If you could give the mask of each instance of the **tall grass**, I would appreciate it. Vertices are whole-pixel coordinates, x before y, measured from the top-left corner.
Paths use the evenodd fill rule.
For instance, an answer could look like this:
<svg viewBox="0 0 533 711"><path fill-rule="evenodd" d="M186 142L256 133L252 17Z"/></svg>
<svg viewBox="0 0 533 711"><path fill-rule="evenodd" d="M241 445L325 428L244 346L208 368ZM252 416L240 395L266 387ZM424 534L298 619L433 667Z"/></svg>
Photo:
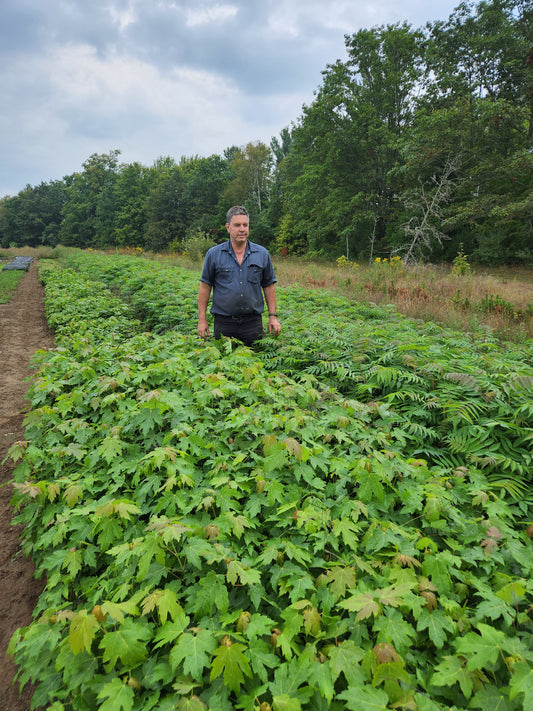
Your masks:
<svg viewBox="0 0 533 711"><path fill-rule="evenodd" d="M392 304L401 313L409 317L436 322L458 330L483 333L488 327L501 339L522 343L533 337L533 270L514 270L509 268L493 274L476 269L467 274L457 274L448 266L422 265L406 267L401 261L376 262L370 265L308 263L303 260L277 258L274 262L279 285L297 285L328 289L349 299L374 302L379 305Z"/></svg>

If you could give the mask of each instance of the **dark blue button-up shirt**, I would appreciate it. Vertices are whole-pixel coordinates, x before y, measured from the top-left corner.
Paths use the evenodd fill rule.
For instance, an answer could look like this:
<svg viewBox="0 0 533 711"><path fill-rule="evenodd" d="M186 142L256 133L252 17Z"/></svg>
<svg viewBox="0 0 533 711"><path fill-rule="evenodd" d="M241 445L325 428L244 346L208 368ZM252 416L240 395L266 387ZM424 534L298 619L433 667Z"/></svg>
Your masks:
<svg viewBox="0 0 533 711"><path fill-rule="evenodd" d="M200 280L212 287L212 302L210 312L215 315L226 316L236 316L250 314L261 314L264 309L264 303L262 289L276 282L276 278L270 256L267 250L260 245L248 241L241 266L239 265L230 241L211 247L206 255Z"/></svg>

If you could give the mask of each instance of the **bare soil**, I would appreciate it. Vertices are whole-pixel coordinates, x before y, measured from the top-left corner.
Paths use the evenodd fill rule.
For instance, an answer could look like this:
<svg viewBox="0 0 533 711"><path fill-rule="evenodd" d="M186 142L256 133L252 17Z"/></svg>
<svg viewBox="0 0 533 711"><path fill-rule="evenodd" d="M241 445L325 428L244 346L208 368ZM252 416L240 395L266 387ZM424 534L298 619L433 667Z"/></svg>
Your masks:
<svg viewBox="0 0 533 711"><path fill-rule="evenodd" d="M27 686L20 692L18 683L13 684L16 668L7 652L9 641L15 629L28 625L32 619L32 613L42 589L43 582L34 578L34 565L20 551L21 526L12 525L13 509L10 503L12 492L11 482L14 465L10 459L6 459L9 448L15 442L24 439L23 419L28 403L25 398L30 379L35 372L29 361L38 349L49 349L54 347L53 335L47 325L44 308L44 290L38 279L37 267L34 262L21 281L11 300L5 304L0 304L0 711L29 711L33 689Z"/></svg>

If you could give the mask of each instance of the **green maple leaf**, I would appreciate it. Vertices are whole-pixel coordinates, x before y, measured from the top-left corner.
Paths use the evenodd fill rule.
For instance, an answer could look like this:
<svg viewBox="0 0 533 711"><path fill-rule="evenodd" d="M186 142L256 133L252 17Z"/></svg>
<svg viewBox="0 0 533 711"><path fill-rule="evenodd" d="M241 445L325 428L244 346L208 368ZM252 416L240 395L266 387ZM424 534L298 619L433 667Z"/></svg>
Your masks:
<svg viewBox="0 0 533 711"><path fill-rule="evenodd" d="M331 704L334 694L334 686L330 664L326 663L320 663L319 661L315 661L312 665L310 671L310 682L319 689L322 696Z"/></svg>
<svg viewBox="0 0 533 711"><path fill-rule="evenodd" d="M210 542L196 536L191 536L187 541L183 548L183 552L187 559L188 563L200 570L203 568L205 559L210 564L218 561L225 557L224 554L215 554L213 547Z"/></svg>
<svg viewBox="0 0 533 711"><path fill-rule="evenodd" d="M387 711L389 699L387 693L379 689L374 689L369 686L349 686L346 690L339 694L336 698L346 701L346 708L352 711Z"/></svg>
<svg viewBox="0 0 533 711"><path fill-rule="evenodd" d="M364 650L356 645L352 640L346 640L338 644L327 648L333 680L335 682L342 672L350 685L358 685L364 683L364 675L359 663L364 658L365 654Z"/></svg>
<svg viewBox="0 0 533 711"><path fill-rule="evenodd" d="M385 605L396 607L400 606L401 604L405 602L405 595L411 591L413 587L413 583L403 583L401 584L388 586L380 590L377 590L379 602Z"/></svg>
<svg viewBox="0 0 533 711"><path fill-rule="evenodd" d="M469 708L478 708L484 711L511 711L508 695L501 690L493 686L487 686L476 693L469 704Z"/></svg>
<svg viewBox="0 0 533 711"><path fill-rule="evenodd" d="M388 611L386 615L380 617L374 622L373 631L379 631L378 642L387 642L393 645L395 649L399 651L403 649L406 650L412 645L413 640L416 636L415 631L412 625L408 623L398 611L393 609Z"/></svg>
<svg viewBox="0 0 533 711"><path fill-rule="evenodd" d="M178 542L183 538L184 534L192 533L192 529L188 526L175 522L171 522L164 520L160 523L155 519L148 527L151 530L156 530L166 544L172 541L176 541Z"/></svg>
<svg viewBox="0 0 533 711"><path fill-rule="evenodd" d="M106 437L97 449L97 454L103 457L107 464L110 464L112 460L122 454L123 444L120 440L115 437Z"/></svg>
<svg viewBox="0 0 533 711"><path fill-rule="evenodd" d="M452 586L452 582L449 570L449 564L440 554L425 556L422 566L422 571L423 575L431 580L440 594L448 594L451 590Z"/></svg>
<svg viewBox="0 0 533 711"><path fill-rule="evenodd" d="M193 696L189 698L182 698L178 703L176 707L177 711L206 711L206 706L199 697Z"/></svg>
<svg viewBox="0 0 533 711"><path fill-rule="evenodd" d="M382 605L397 607L405 602L405 595L411 591L413 583L404 583L399 585L392 585L382 589L378 589L374 592L369 591L364 593L358 593L340 603L339 606L353 612L357 612L356 620L366 619L372 615L377 616L382 613Z"/></svg>
<svg viewBox="0 0 533 711"><path fill-rule="evenodd" d="M304 610L303 614L304 624L304 628L307 635L311 635L316 636L320 633L322 622L322 617L317 608L311 605L311 606Z"/></svg>
<svg viewBox="0 0 533 711"><path fill-rule="evenodd" d="M142 550L139 560L138 567L137 580L141 581L145 579L147 575L153 559L155 558L158 563L162 565L165 563L165 551L160 537L152 533L147 535L143 541L140 550Z"/></svg>
<svg viewBox="0 0 533 711"><path fill-rule="evenodd" d="M326 581L335 597L339 598L344 596L347 589L351 589L355 588L356 582L356 572L354 567L336 567L326 572Z"/></svg>
<svg viewBox="0 0 533 711"><path fill-rule="evenodd" d="M358 528L354 522L346 518L332 520L332 529L335 536L342 539L347 546L352 550L356 551L358 547Z"/></svg>
<svg viewBox="0 0 533 711"><path fill-rule="evenodd" d="M395 661L397 662L387 662L378 664L378 665L372 679L372 685L377 686L384 682L386 686L390 686L391 681L397 684L401 682L407 687L413 687L413 681L407 671L405 670L403 662Z"/></svg>
<svg viewBox="0 0 533 711"><path fill-rule="evenodd" d="M180 613L177 619L173 621L167 621L158 629L154 638L154 647L157 648L174 643L184 631L191 619L183 613Z"/></svg>
<svg viewBox="0 0 533 711"><path fill-rule="evenodd" d="M82 568L83 558L81 551L75 548L68 550L63 563L63 567L66 567L70 576L74 578L81 568Z"/></svg>
<svg viewBox="0 0 533 711"><path fill-rule="evenodd" d="M131 514L140 514L141 512L138 506L134 502L123 499L113 501L113 513L119 514L119 517L127 520L131 520Z"/></svg>
<svg viewBox="0 0 533 711"><path fill-rule="evenodd" d="M438 649L442 648L447 639L447 631L451 633L455 632L455 625L451 618L446 615L443 610L439 609L432 611L423 609L419 617L417 623L417 631L427 629L429 637L433 643Z"/></svg>
<svg viewBox="0 0 533 711"><path fill-rule="evenodd" d="M269 673L267 669L272 669L278 666L280 662L279 658L273 651L272 647L265 641L258 639L251 640L248 653L252 669L262 681L266 683L268 681Z"/></svg>
<svg viewBox="0 0 533 711"><path fill-rule="evenodd" d="M98 544L102 550L108 550L113 544L122 539L123 531L121 524L116 518L102 518L98 524Z"/></svg>
<svg viewBox="0 0 533 711"><path fill-rule="evenodd" d="M236 693L238 693L245 676L251 677L253 676L248 659L243 652L246 648L245 645L237 643L223 644L215 650L210 677L211 681L222 674L224 683L229 688Z"/></svg>
<svg viewBox="0 0 533 711"><path fill-rule="evenodd" d="M83 459L87 453L87 450L81 447L75 443L71 443L66 447L65 447L63 451L65 455L69 456L73 456L75 459L79 461Z"/></svg>
<svg viewBox="0 0 533 711"><path fill-rule="evenodd" d="M119 659L124 666L132 667L147 658L148 652L145 642L151 637L150 629L143 624L137 623L127 618L118 630L106 632L103 637L99 646L103 651L103 660L106 665L106 671L110 671L117 663Z"/></svg>
<svg viewBox="0 0 533 711"><path fill-rule="evenodd" d="M288 454L286 449L284 449L282 444L278 443L270 449L268 455L263 458L263 469L265 473L268 473L283 468L288 458Z"/></svg>
<svg viewBox="0 0 533 711"><path fill-rule="evenodd" d="M519 580L508 583L496 593L497 597L510 604L514 604L524 596L527 592L526 586Z"/></svg>
<svg viewBox="0 0 533 711"><path fill-rule="evenodd" d="M303 700L309 699L313 695L313 691L309 684L309 679L313 662L310 658L310 655L304 652L294 656L290 662L281 664L275 671L274 676L274 680L270 682L269 687L273 697L285 695Z"/></svg>
<svg viewBox="0 0 533 711"><path fill-rule="evenodd" d="M505 633L481 622L477 626L481 634L470 632L456 641L456 647L457 653L467 657L467 661L466 668L470 671L484 668L486 665L495 663L502 650L502 644L506 637Z"/></svg>
<svg viewBox="0 0 533 711"><path fill-rule="evenodd" d="M377 616L381 611L381 607L376 600L373 592L367 592L354 595L347 599L342 601L339 606L352 612L357 612L356 620L366 619L372 615Z"/></svg>
<svg viewBox="0 0 533 711"><path fill-rule="evenodd" d="M491 620L495 620L501 617L504 619L507 624L511 625L515 617L515 611L513 607L504 600L493 594L484 592L483 595L486 598L476 607L476 618L487 618Z"/></svg>
<svg viewBox="0 0 533 711"><path fill-rule="evenodd" d="M181 635L176 644L172 649L170 653L169 659L172 670L175 672L182 662L185 674L190 674L195 680L200 681L202 677L204 668L208 666L210 661L210 656L216 648L216 640L211 631L202 629L198 629L195 633L185 632Z"/></svg>
<svg viewBox="0 0 533 711"><path fill-rule="evenodd" d="M467 699L472 695L474 674L465 669L460 658L453 656L446 656L442 662L438 664L431 679L431 685L436 686L452 686L458 682L462 692Z"/></svg>
<svg viewBox="0 0 533 711"><path fill-rule="evenodd" d="M290 599L292 603L299 601L306 597L308 590L315 590L315 584L311 577L307 574L296 573L283 580L280 586L280 591L288 590Z"/></svg>
<svg viewBox="0 0 533 711"><path fill-rule="evenodd" d="M282 694L273 697L272 707L274 711L301 711L302 708L301 703L298 699L290 696L286 694Z"/></svg>
<svg viewBox="0 0 533 711"><path fill-rule="evenodd" d="M98 622L94 616L85 610L81 610L75 614L71 621L68 641L73 653L77 654L84 649L90 651L92 642L95 634L99 626Z"/></svg>
<svg viewBox="0 0 533 711"><path fill-rule="evenodd" d="M70 484L65 491L64 496L68 506L71 507L75 505L78 501L82 495L83 491L82 487L78 484Z"/></svg>
<svg viewBox="0 0 533 711"><path fill-rule="evenodd" d="M276 626L273 619L259 613L253 613L244 634L250 640L260 636L270 634L271 629Z"/></svg>
<svg viewBox="0 0 533 711"><path fill-rule="evenodd" d="M191 608L189 608L200 617L211 614L214 604L222 613L228 610L229 602L228 591L224 581L224 577L218 574L213 571L209 571L207 575L199 580L197 584L191 586L187 593Z"/></svg>
<svg viewBox="0 0 533 711"><path fill-rule="evenodd" d="M132 424L136 424L141 430L144 437L146 437L161 425L163 420L161 409L165 409L160 404L152 400L142 406L137 416L132 419Z"/></svg>
<svg viewBox="0 0 533 711"><path fill-rule="evenodd" d="M510 682L510 699L512 700L518 695L522 693L524 694L524 700L523 709L529 709L533 708L533 668L525 662L520 662L514 667Z"/></svg>
<svg viewBox="0 0 533 711"><path fill-rule="evenodd" d="M169 617L174 621L178 615L183 615L183 609L177 601L177 597L173 590L169 588L165 588L162 594L156 602L161 622L164 623Z"/></svg>
<svg viewBox="0 0 533 711"><path fill-rule="evenodd" d="M229 583L235 585L239 583L242 585L250 585L259 584L261 581L261 576L260 571L249 567L236 560L232 560L228 563L226 576Z"/></svg>
<svg viewBox="0 0 533 711"><path fill-rule="evenodd" d="M137 605L134 599L130 599L120 603L118 603L107 601L102 604L102 612L106 615L108 615L121 624L123 623L125 614L133 615L137 615L138 613Z"/></svg>
<svg viewBox="0 0 533 711"><path fill-rule="evenodd" d="M110 682L106 683L98 695L98 699L106 699L99 707L99 711L119 711L121 708L124 711L132 711L134 700L134 690L117 678L115 678Z"/></svg>
<svg viewBox="0 0 533 711"><path fill-rule="evenodd" d="M142 458L141 461L149 461L154 469L158 469L166 462L175 462L178 451L171 447L156 447Z"/></svg>
<svg viewBox="0 0 533 711"><path fill-rule="evenodd" d="M382 502L384 495L384 491L383 486L376 472L372 470L370 471L363 469L361 473L358 474L357 479L359 483L358 496L359 500L368 503L376 500Z"/></svg>
<svg viewBox="0 0 533 711"><path fill-rule="evenodd" d="M177 601L177 597L173 590L166 588L163 590L155 590L143 600L142 613L144 615L148 614L157 608L162 626L170 616L173 621L179 614L183 619L183 609Z"/></svg>
<svg viewBox="0 0 533 711"><path fill-rule="evenodd" d="M244 515L240 514L236 514L230 511L225 514L225 517L231 525L233 533L239 541L245 529L250 527L251 525Z"/></svg>

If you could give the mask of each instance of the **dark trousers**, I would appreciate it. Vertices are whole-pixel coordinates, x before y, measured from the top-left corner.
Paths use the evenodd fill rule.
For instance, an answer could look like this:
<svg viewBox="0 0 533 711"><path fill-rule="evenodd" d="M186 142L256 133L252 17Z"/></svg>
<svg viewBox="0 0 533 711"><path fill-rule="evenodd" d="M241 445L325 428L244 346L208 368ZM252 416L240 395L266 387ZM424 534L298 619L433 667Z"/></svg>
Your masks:
<svg viewBox="0 0 533 711"><path fill-rule="evenodd" d="M229 317L217 315L214 316L214 335L215 339L219 339L223 336L230 337L237 339L249 347L263 336L262 316L259 314L251 314L238 317Z"/></svg>

